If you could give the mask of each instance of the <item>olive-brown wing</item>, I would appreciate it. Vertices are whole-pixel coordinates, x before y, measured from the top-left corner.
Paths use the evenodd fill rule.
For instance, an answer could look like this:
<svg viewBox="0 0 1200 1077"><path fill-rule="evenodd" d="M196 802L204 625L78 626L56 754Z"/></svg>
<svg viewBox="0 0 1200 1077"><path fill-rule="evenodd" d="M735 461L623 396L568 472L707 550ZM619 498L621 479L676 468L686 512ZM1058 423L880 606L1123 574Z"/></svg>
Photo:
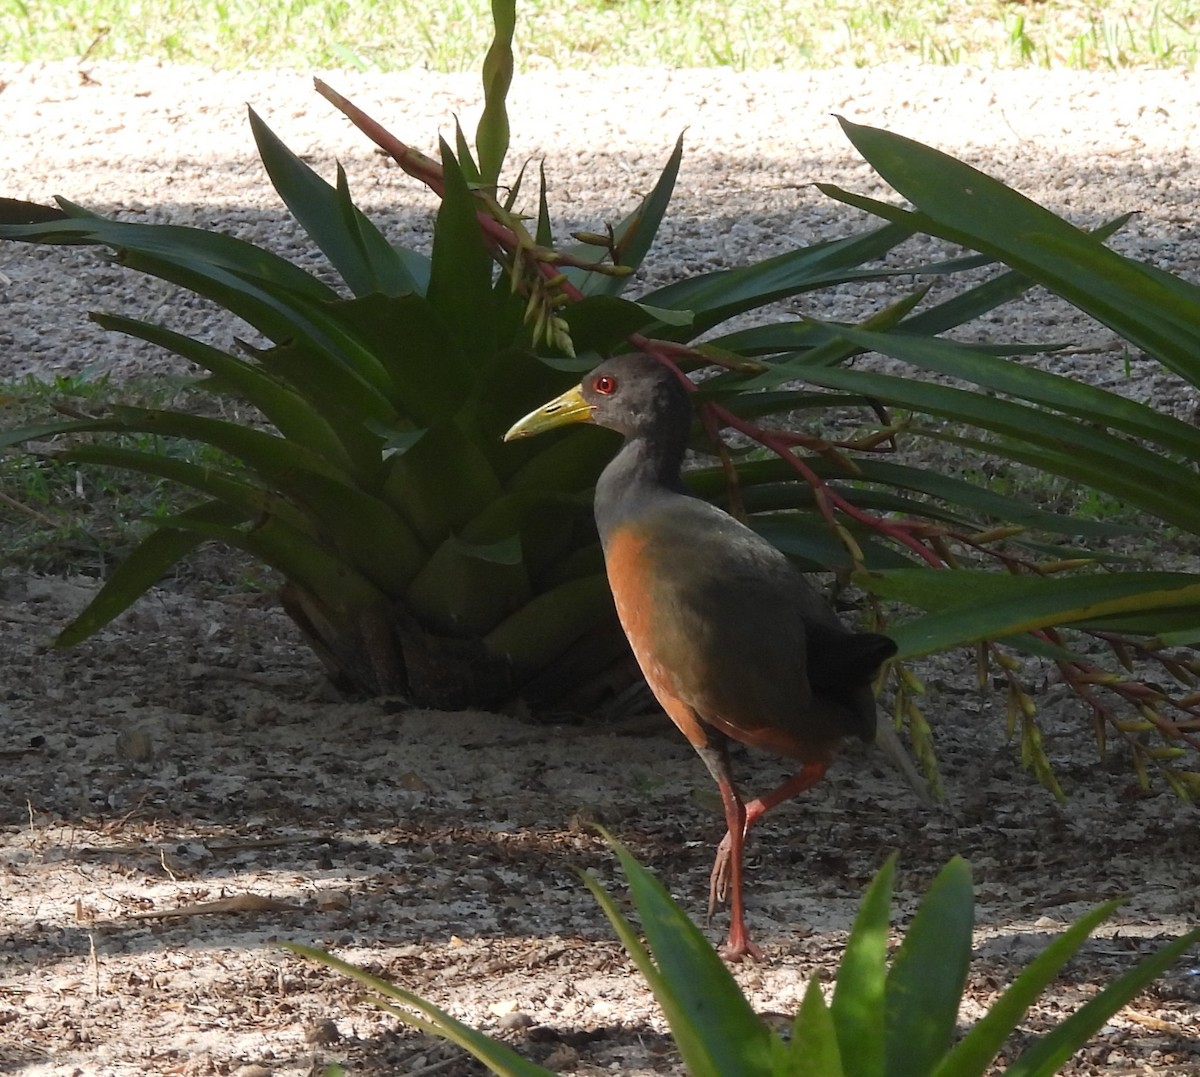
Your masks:
<svg viewBox="0 0 1200 1077"><path fill-rule="evenodd" d="M815 702L806 667L807 623L824 638L846 633L831 610L775 547L719 509L693 498L671 497L626 523L610 539L607 553L610 582L622 622L647 679L662 700L664 693L684 701L706 722L735 739L779 754L807 760L824 757L840 737L857 732L853 716Z"/></svg>

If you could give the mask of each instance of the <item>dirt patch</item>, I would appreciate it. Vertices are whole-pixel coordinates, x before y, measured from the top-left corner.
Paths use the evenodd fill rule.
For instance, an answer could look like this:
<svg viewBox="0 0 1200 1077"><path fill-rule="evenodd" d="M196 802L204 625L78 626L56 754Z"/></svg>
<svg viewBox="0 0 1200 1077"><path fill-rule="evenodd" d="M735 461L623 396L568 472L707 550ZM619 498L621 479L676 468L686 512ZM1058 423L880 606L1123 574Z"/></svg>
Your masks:
<svg viewBox="0 0 1200 1077"><path fill-rule="evenodd" d="M274 947L281 938L312 943L392 977L554 1068L648 1074L679 1069L659 1013L572 868L589 870L620 892L611 858L586 823L602 820L665 880L687 909L701 915L714 844L722 829L707 775L681 737L661 718L624 732L530 725L500 714L412 712L388 703L350 704L331 698L285 618L260 605L157 592L118 625L69 653L47 648L44 631L82 606L91 582L8 578L0 604L0 645L6 657L0 823L0 1026L7 1040L0 1061L15 1073L229 1073L252 1063L289 1076L338 1059L358 1073L404 1073L446 1060L439 1073L475 1073L470 1065L358 1002L354 988ZM938 692L939 746L951 801L945 814L922 810L874 752L847 750L829 780L764 823L751 845L750 920L771 961L736 973L759 1010L792 1013L811 972L833 967L866 882L892 848L901 850L897 911L902 922L939 866L956 851L970 856L979 894L977 950L965 1019L971 1019L1054 932L1101 900L1128 894L1131 900L1069 969L1049 1000L1024 1027L1030 1033L1093 994L1118 971L1195 920L1200 883L1200 838L1191 812L1167 795L1141 797L1085 746L1076 704L1046 685L1049 748L1072 799L1060 806L1024 773L1000 735L1002 716L956 677ZM1071 1073L1200 1073L1196 1029L1200 976L1181 966L1112 1022ZM736 763L747 789L766 789L784 775L781 763L745 752Z"/></svg>

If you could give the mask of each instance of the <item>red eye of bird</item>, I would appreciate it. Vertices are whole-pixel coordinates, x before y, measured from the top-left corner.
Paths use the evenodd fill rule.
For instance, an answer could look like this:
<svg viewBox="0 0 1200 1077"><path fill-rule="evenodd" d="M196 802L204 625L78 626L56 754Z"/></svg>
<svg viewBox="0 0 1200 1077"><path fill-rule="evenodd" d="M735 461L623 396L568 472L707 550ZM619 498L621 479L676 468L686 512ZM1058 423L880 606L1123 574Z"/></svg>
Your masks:
<svg viewBox="0 0 1200 1077"><path fill-rule="evenodd" d="M602 395L611 395L617 390L617 380L610 375L600 375L594 381L594 388L596 392Z"/></svg>

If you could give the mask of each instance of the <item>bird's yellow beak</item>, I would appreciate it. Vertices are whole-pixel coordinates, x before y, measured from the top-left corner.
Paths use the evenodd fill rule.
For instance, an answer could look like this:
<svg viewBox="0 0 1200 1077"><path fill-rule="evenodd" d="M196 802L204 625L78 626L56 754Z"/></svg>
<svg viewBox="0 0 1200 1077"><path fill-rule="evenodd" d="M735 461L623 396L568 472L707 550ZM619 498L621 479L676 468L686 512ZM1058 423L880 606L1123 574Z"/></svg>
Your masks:
<svg viewBox="0 0 1200 1077"><path fill-rule="evenodd" d="M536 435L567 424L592 422L592 406L583 398L580 387L576 386L533 411L514 424L503 437L505 442Z"/></svg>

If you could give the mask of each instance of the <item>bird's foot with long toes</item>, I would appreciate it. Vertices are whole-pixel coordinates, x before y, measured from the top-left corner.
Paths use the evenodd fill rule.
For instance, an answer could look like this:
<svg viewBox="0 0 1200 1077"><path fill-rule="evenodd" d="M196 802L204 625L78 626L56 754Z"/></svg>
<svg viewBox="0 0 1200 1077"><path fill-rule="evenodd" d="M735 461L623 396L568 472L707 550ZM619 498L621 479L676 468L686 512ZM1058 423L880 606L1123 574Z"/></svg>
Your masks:
<svg viewBox="0 0 1200 1077"><path fill-rule="evenodd" d="M710 920L716 908L726 905L729 899L732 871L732 841L731 836L728 831L718 846L710 876L708 915Z"/></svg>
<svg viewBox="0 0 1200 1077"><path fill-rule="evenodd" d="M733 963L748 959L755 962L764 962L766 958L760 948L750 942L743 925L739 932L736 925L731 925L730 932L726 942L718 950L719 954L725 961Z"/></svg>

